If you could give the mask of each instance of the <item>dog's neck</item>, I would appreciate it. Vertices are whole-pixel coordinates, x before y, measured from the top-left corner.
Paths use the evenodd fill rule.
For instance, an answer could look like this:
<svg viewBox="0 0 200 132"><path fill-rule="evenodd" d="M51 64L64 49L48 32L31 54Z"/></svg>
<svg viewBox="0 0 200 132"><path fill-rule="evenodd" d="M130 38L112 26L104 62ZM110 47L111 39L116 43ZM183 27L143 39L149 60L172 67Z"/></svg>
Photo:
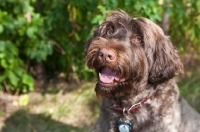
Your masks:
<svg viewBox="0 0 200 132"><path fill-rule="evenodd" d="M108 102L110 103L106 105L108 106L107 107L123 108L128 109L135 104L137 104L137 103L142 101L146 98L148 98L152 96L155 91L155 88L151 86L147 86L146 88L148 89L139 92L137 93L132 93L120 96L113 97L108 99L109 98L104 99Z"/></svg>
<svg viewBox="0 0 200 132"><path fill-rule="evenodd" d="M121 114L125 115L132 114L138 111L144 103L150 99L150 97L147 97L145 98L141 101L137 103L132 105L131 107L127 109L124 107L107 107L110 109L114 111L115 112L121 113Z"/></svg>

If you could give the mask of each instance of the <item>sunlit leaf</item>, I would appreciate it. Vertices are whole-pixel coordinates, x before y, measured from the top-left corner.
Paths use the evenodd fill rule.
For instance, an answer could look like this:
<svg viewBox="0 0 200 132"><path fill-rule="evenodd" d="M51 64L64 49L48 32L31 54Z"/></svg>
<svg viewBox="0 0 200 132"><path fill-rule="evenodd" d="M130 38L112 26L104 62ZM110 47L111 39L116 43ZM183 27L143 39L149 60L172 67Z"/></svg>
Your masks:
<svg viewBox="0 0 200 132"><path fill-rule="evenodd" d="M3 59L1 59L0 62L2 67L6 69L7 67L8 69L8 65L5 58Z"/></svg>
<svg viewBox="0 0 200 132"><path fill-rule="evenodd" d="M24 94L26 95L21 96L19 102L19 106L26 106L29 102L30 98L29 95Z"/></svg>

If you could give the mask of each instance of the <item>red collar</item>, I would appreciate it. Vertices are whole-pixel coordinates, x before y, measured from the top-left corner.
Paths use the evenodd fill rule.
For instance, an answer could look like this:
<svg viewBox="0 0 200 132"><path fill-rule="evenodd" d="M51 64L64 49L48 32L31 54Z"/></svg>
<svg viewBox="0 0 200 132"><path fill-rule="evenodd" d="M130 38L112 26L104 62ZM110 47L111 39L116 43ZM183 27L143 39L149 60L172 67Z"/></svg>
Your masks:
<svg viewBox="0 0 200 132"><path fill-rule="evenodd" d="M140 102L133 105L127 110L125 108L115 107L107 107L110 109L116 112L121 113L124 115L131 114L135 113L136 112L140 109L142 104L146 102L149 98L150 97L148 97L144 99Z"/></svg>

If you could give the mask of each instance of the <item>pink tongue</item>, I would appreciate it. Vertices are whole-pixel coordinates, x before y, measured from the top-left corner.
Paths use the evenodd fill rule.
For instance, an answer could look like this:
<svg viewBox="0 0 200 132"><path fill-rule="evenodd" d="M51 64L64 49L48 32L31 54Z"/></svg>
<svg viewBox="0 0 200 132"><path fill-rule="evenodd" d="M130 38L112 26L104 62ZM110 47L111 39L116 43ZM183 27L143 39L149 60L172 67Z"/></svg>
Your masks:
<svg viewBox="0 0 200 132"><path fill-rule="evenodd" d="M99 73L99 77L101 82L104 83L111 83L115 80L118 81L120 77L118 77L120 76L115 73L117 72L113 72L110 68L106 67L102 69L101 73Z"/></svg>

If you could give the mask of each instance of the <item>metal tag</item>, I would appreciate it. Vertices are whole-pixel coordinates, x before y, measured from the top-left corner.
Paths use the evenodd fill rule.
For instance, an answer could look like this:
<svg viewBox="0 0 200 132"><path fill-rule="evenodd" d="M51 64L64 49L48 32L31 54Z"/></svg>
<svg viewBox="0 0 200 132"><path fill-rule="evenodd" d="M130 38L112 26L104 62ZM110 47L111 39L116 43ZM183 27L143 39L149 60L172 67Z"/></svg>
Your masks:
<svg viewBox="0 0 200 132"><path fill-rule="evenodd" d="M122 121L118 121L118 128L120 132L130 132L132 128L132 124L131 123L127 123Z"/></svg>

